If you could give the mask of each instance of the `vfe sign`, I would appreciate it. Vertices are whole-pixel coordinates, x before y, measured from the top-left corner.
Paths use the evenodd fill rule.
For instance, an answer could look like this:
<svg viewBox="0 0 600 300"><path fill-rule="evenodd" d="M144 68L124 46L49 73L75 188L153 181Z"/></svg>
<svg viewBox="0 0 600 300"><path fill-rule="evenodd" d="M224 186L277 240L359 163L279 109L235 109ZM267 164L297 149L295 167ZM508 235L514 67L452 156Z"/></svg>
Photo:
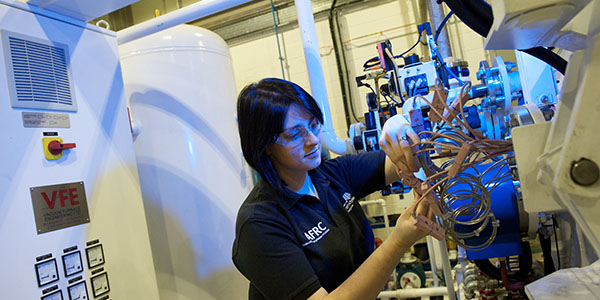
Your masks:
<svg viewBox="0 0 600 300"><path fill-rule="evenodd" d="M70 200L70 206L76 206L80 203L75 199L79 197L77 193L77 188L64 188L57 190L52 190L52 194L50 198L46 191L40 193L45 201L49 209L54 209L57 193L59 194L60 206L64 208L65 206L65 201Z"/></svg>
<svg viewBox="0 0 600 300"><path fill-rule="evenodd" d="M32 201L38 234L86 223L90 222L84 184L83 182L70 183L54 185L34 187L30 188Z"/></svg>

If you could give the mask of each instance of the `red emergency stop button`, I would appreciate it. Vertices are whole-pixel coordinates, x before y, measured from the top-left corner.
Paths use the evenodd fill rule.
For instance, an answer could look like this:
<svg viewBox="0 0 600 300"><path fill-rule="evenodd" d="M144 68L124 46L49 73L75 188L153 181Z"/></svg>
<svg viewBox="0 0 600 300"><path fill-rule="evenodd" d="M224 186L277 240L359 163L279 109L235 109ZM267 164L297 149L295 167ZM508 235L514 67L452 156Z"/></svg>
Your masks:
<svg viewBox="0 0 600 300"><path fill-rule="evenodd" d="M57 140L53 140L55 141L51 141L48 145L48 151L54 155L57 155L61 153L65 150L71 149L76 147L76 143L62 143Z"/></svg>

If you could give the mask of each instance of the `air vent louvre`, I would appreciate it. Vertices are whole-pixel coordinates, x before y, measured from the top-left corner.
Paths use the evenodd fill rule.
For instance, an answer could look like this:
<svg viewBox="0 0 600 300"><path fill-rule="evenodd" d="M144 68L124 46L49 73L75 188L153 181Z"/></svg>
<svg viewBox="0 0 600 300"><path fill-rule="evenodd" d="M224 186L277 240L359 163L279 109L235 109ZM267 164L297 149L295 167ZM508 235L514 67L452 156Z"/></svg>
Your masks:
<svg viewBox="0 0 600 300"><path fill-rule="evenodd" d="M55 110L77 111L73 95L68 62L68 53L66 45L29 37L6 31L2 31L10 88L12 106L22 108L35 108Z"/></svg>

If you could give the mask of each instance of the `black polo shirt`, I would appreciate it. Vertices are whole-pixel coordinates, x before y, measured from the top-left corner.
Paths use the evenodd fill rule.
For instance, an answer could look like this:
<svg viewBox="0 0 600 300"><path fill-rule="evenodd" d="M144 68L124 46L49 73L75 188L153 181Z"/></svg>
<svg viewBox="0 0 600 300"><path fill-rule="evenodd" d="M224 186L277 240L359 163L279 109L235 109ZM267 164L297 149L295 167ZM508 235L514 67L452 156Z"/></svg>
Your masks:
<svg viewBox="0 0 600 300"><path fill-rule="evenodd" d="M236 225L236 237L233 247L233 260L235 265L246 278L250 280L249 299L306 299L313 294L321 287L330 292L347 279L374 250L374 239L372 230L357 200L385 186L385 173L384 168L385 152L380 151L353 155L348 155L325 161L317 168L308 172L321 200L311 196L298 194L286 189L281 193L261 180L254 188L242 205L238 213Z"/></svg>

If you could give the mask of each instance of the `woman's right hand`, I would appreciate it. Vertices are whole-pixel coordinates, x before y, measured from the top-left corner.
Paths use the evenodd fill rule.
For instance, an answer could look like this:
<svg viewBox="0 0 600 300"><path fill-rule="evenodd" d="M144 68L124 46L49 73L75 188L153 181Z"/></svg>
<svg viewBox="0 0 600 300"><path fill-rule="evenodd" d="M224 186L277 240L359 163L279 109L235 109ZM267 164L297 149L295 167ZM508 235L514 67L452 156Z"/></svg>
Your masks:
<svg viewBox="0 0 600 300"><path fill-rule="evenodd" d="M397 114L386 121L383 127L379 144L391 161L403 172L410 174L417 172L420 168L415 156L413 147L410 145L420 142L419 136L414 131L407 120L401 114Z"/></svg>

